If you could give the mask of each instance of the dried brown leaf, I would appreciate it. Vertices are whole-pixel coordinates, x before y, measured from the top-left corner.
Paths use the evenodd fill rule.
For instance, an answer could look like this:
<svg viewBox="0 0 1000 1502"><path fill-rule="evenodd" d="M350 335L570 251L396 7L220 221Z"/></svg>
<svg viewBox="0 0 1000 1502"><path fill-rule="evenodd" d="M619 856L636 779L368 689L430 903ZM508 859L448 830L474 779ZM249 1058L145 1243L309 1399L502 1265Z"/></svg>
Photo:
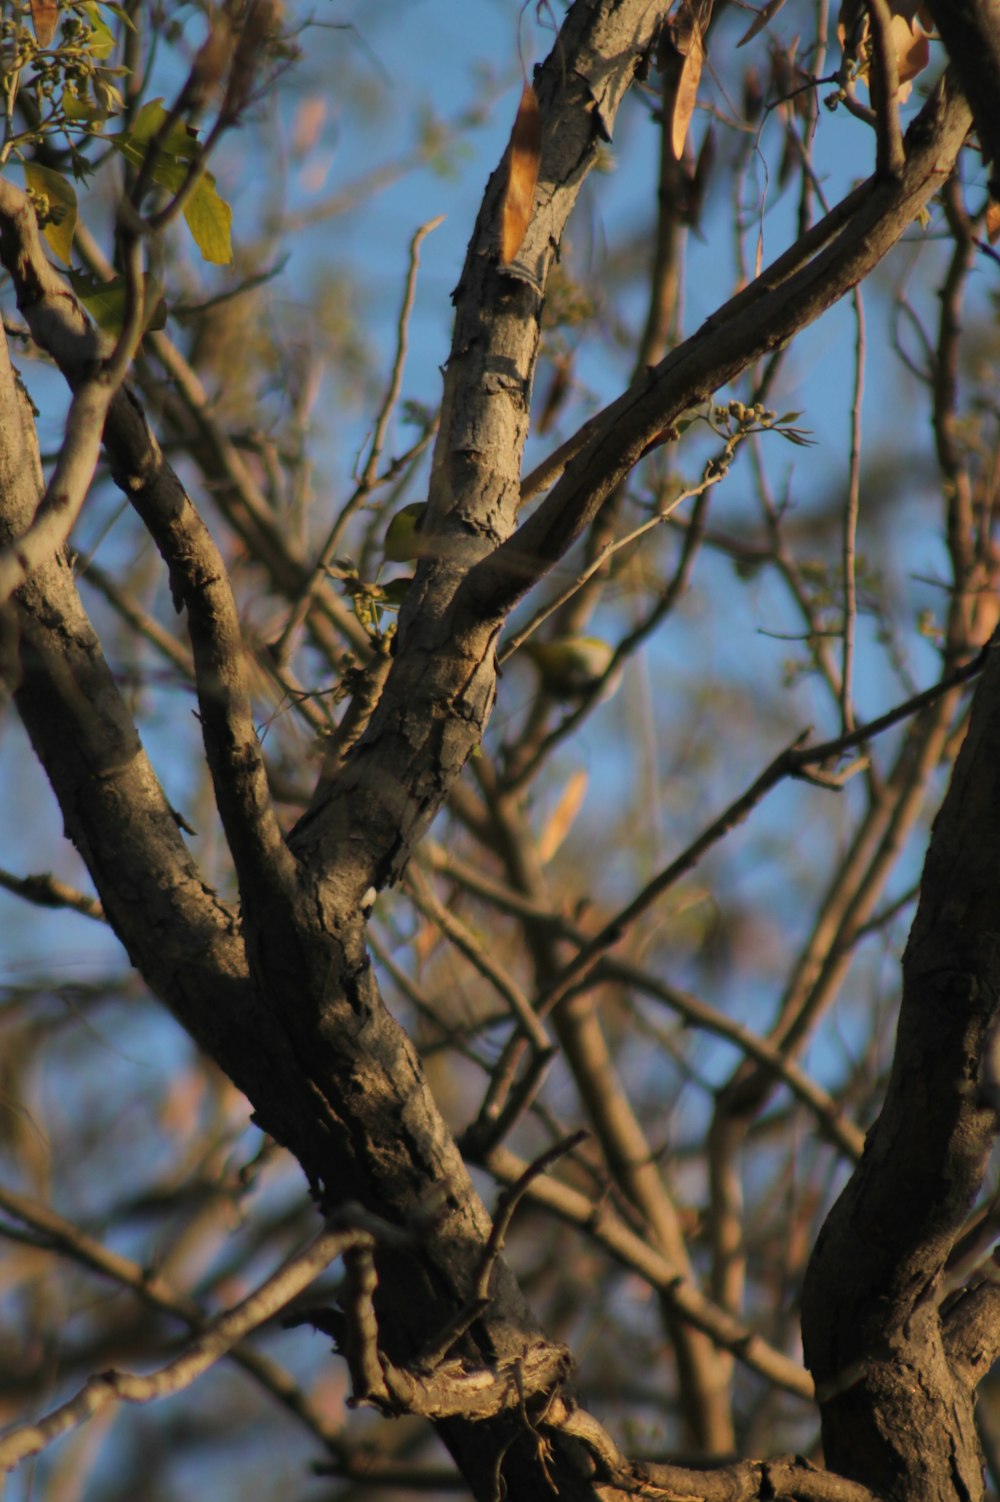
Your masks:
<svg viewBox="0 0 1000 1502"><path fill-rule="evenodd" d="M868 16L861 0L842 0L837 26L838 40L845 57L856 58L859 53L868 29Z"/></svg>
<svg viewBox="0 0 1000 1502"><path fill-rule="evenodd" d="M737 47L741 47L751 40L765 28L785 4L785 0L769 0L758 13L750 26L737 43Z"/></svg>
<svg viewBox="0 0 1000 1502"><path fill-rule="evenodd" d="M536 435L544 436L554 424L571 390L572 356L564 353L557 356L552 360L552 378L545 396L535 428Z"/></svg>
<svg viewBox="0 0 1000 1502"><path fill-rule="evenodd" d="M59 0L31 0L31 13L33 26L39 46L43 48L48 47L54 36L58 23L60 7Z"/></svg>
<svg viewBox="0 0 1000 1502"><path fill-rule="evenodd" d="M714 128L710 126L705 133L697 159L694 173L689 186L684 217L689 226L698 231L707 189L716 163L716 140Z"/></svg>
<svg viewBox="0 0 1000 1502"><path fill-rule="evenodd" d="M755 123L761 114L764 101L764 95L759 76L756 68L750 67L745 73L743 83L743 97L742 101L744 117L748 123Z"/></svg>
<svg viewBox="0 0 1000 1502"><path fill-rule="evenodd" d="M779 189L784 189L796 171L801 161L801 154L798 135L790 119L786 123L783 150L778 173L778 183Z"/></svg>
<svg viewBox="0 0 1000 1502"><path fill-rule="evenodd" d="M553 858L569 833L582 805L588 787L588 773L582 769L577 769L569 777L556 805L543 830L538 843L538 857L543 865Z"/></svg>
<svg viewBox="0 0 1000 1502"><path fill-rule="evenodd" d="M930 36L921 24L922 9L916 0L890 0L890 35L895 53L899 86L897 96L899 102L905 102L911 93L912 80L926 68L930 60ZM852 45L852 39L844 36L844 22L849 6L853 5L853 23L857 29L853 42L856 53L859 53L869 29L866 13L859 11L853 0L846 0L841 12L841 44L846 50ZM868 85L869 68L867 63L859 69L858 77Z"/></svg>
<svg viewBox="0 0 1000 1502"><path fill-rule="evenodd" d="M701 29L697 21L692 18L684 34L677 37L677 49L685 56L676 90L671 118L671 145L675 159L679 161L683 155L689 125L694 111L704 59L704 48Z"/></svg>
<svg viewBox="0 0 1000 1502"><path fill-rule="evenodd" d="M899 85L899 101L904 102L911 91L911 82L928 65L930 58L929 39L914 16L911 20L905 14L896 12L894 6L890 24L890 32L896 54Z"/></svg>
<svg viewBox="0 0 1000 1502"><path fill-rule="evenodd" d="M437 926L426 920L419 929L412 942L415 955L419 965L423 965L427 963L437 947L442 941L442 934Z"/></svg>
<svg viewBox="0 0 1000 1502"><path fill-rule="evenodd" d="M985 218L985 226L988 242L993 245L1000 237L1000 204L995 200L991 200L988 205Z"/></svg>
<svg viewBox="0 0 1000 1502"><path fill-rule="evenodd" d="M500 247L501 263L508 264L515 258L522 244L532 216L541 152L541 126L538 100L533 85L525 84L519 105L508 150L508 178L502 202Z"/></svg>

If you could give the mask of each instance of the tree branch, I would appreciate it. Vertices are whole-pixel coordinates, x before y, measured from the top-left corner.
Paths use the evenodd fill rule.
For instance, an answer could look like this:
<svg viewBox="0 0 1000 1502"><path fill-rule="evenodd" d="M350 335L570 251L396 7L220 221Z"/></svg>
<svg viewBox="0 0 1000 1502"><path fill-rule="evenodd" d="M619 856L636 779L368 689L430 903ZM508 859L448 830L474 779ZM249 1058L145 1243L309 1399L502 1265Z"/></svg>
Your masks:
<svg viewBox="0 0 1000 1502"><path fill-rule="evenodd" d="M1000 32L994 0L928 0L928 10L943 40L971 107L985 160L991 166L990 190L994 199L1000 200Z"/></svg>
<svg viewBox="0 0 1000 1502"><path fill-rule="evenodd" d="M269 1319L306 1288L331 1261L346 1250L371 1240L366 1232L326 1227L298 1254L262 1284L255 1292L210 1325L208 1330L175 1359L151 1374L140 1376L111 1370L91 1378L73 1398L34 1423L16 1427L0 1440L0 1469L9 1471L115 1401L144 1404L183 1390L231 1350L238 1341Z"/></svg>
<svg viewBox="0 0 1000 1502"><path fill-rule="evenodd" d="M166 463L135 396L113 387L96 410L87 409L88 435L96 456L102 433L115 479L148 528L168 566L175 603L187 607L203 733L218 806L237 871L243 902L260 911L262 922L279 921L282 903L295 900L294 869L274 813L247 687L239 619L226 568L210 534L171 467ZM80 349L99 343L75 297L45 258L30 201L18 190L0 179L0 257L14 279L18 302L36 341L56 361L72 388L81 380ZM74 408L91 388L86 378L74 397Z"/></svg>
<svg viewBox="0 0 1000 1502"><path fill-rule="evenodd" d="M805 1354L822 1394L824 1444L829 1462L888 1491L919 1482L907 1479L916 1461L882 1416L899 1399L908 1403L912 1424L948 1409L947 1435L926 1439L919 1458L922 1480L939 1465L943 1476L968 1471L970 1494L976 1494L980 1458L972 1411L973 1385L968 1372L954 1370L946 1355L936 1295L943 1268L982 1181L997 1130L997 1118L978 1081L996 1016L1000 954L995 915L1000 885L1000 656L991 651L973 702L969 727L927 853L917 913L904 958L904 985L895 1058L883 1109L869 1135L865 1155L825 1224L810 1263L803 1296ZM914 1352L920 1349L918 1388L911 1383Z"/></svg>
<svg viewBox="0 0 1000 1502"><path fill-rule="evenodd" d="M814 321L878 263L946 179L968 132L971 116L963 97L947 74L908 131L906 163L898 179L882 180L877 174L832 211L806 238L822 248L803 265L801 242L707 320L703 327L605 410L601 421L591 419L589 440L535 514L507 542L470 572L455 601L456 618L463 626L483 617L500 620L569 548L614 489L659 435L668 432L685 411L698 405L764 355L784 345L792 335Z"/></svg>

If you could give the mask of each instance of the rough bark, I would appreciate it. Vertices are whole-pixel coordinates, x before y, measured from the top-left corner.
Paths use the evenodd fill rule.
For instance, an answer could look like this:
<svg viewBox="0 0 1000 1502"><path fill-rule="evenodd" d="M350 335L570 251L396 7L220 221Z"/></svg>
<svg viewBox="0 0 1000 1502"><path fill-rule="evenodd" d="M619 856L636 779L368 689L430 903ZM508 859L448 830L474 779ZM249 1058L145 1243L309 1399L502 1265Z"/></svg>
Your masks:
<svg viewBox="0 0 1000 1502"><path fill-rule="evenodd" d="M904 983L894 1063L884 1107L868 1138L862 1161L824 1226L811 1261L803 1298L804 1353L818 1385L827 1463L892 1498L964 1499L983 1495L981 1459L973 1416L974 1379L1000 1351L999 1327L979 1322L966 1340L958 1336L967 1314L960 1305L941 1317L942 1279L945 1263L983 1179L998 1123L981 1075L1000 1001L1000 937L995 919L1000 865L1000 659L994 651L976 694L970 727L934 829L924 869L919 908L904 958Z"/></svg>
<svg viewBox="0 0 1000 1502"><path fill-rule="evenodd" d="M158 544L191 625L206 754L241 893L239 916L205 886L146 758L61 557L41 567L15 599L23 646L17 703L116 933L150 986L252 1101L259 1124L295 1154L324 1210L353 1200L415 1234L413 1247L378 1249L375 1305L382 1356L412 1376L419 1353L476 1295L491 1224L436 1106L408 1038L382 1004L364 939L370 895L395 880L481 737L495 696L494 644L512 604L562 555L652 441L680 415L814 319L877 264L950 172L969 125L967 106L946 82L911 130L899 179L871 180L587 429L589 440L536 515L515 534L521 462L546 276L579 188L668 7L627 0L574 6L537 81L544 142L535 217L515 269L499 267L495 250L503 168L488 186L463 273L432 484L429 534L439 544L406 601L393 666L370 724L319 802L284 841L271 808L242 678L235 610L214 544L128 393L114 398L104 437L114 473ZM918 1423L941 1439L912 1497L947 1497L940 1471L947 1457L969 1496L976 1496L970 1398L928 1292L976 1181L995 1118L977 1102L974 1063L996 992L994 952L942 959L944 938L925 917L910 946L899 1059L886 1110L857 1178L817 1252L811 1289L809 1351L822 1383L838 1387L824 1407L831 1462L858 1486L791 1464L780 1474L755 1465L699 1482L688 1472L630 1466L566 1393L567 1353L544 1337L502 1259L494 1264L488 1298L428 1398L413 1387L408 1405L433 1417L475 1495L523 1497L668 1496L694 1486L706 1497L770 1495L859 1499L871 1485L902 1496L895 1456ZM0 248L32 331L75 385L96 354L73 298L33 257L30 222L4 199ZM18 538L37 506L40 481L28 410L7 364L0 373L7 541ZM954 1093L933 1107L920 1099L920 1061L930 1047L953 1060ZM899 1153L920 1219L902 1212L885 1228L878 1200ZM992 865L967 897L969 921L986 921ZM905 1385L917 1334L931 1354L917 1393ZM916 1116L927 1163L909 1154L902 1128ZM858 1391L871 1441L851 1450ZM464 1397L465 1377L488 1374L489 1396ZM853 1284L817 1310L841 1267ZM937 1402L955 1417L954 1438L931 1412ZM841 1391L841 1373L861 1361L865 1374ZM950 815L942 814L940 847L949 849ZM967 769L955 786L980 786Z"/></svg>
<svg viewBox="0 0 1000 1502"><path fill-rule="evenodd" d="M995 199L1000 199L1000 7L995 0L928 0L928 9L947 49L972 110L985 161L989 164L991 193Z"/></svg>

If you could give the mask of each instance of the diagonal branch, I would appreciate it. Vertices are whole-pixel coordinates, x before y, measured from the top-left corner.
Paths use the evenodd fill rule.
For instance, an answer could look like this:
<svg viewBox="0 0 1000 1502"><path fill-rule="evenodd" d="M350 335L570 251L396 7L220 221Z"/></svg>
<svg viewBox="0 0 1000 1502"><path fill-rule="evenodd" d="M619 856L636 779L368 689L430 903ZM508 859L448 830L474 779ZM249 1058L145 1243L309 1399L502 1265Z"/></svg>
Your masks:
<svg viewBox="0 0 1000 1502"><path fill-rule="evenodd" d="M971 122L968 105L948 74L908 131L906 163L897 179L883 180L877 174L828 215L808 235L821 249L803 264L798 245L708 319L702 328L588 424L589 438L538 511L500 548L469 574L456 598L456 614L464 626L484 617L500 620L568 549L652 443L692 407L697 406L763 356L779 348L841 298L879 262L950 174Z"/></svg>
<svg viewBox="0 0 1000 1502"><path fill-rule="evenodd" d="M275 904L294 889L294 863L287 852L271 801L247 685L239 620L226 568L213 540L174 471L164 459L136 398L126 389L110 389L98 409L88 410L88 443L96 456L102 431L114 478L146 524L169 568L175 602L187 608L204 740L217 802L245 902L259 905L264 913L276 916ZM0 179L0 257L14 280L18 303L39 346L53 357L72 388L82 380L73 407L92 390L81 355L92 352L98 341L76 299L44 255L33 210L25 194Z"/></svg>
<svg viewBox="0 0 1000 1502"><path fill-rule="evenodd" d="M64 1256L132 1291L141 1302L178 1320L200 1335L210 1321L197 1302L179 1292L162 1275L129 1260L89 1235L48 1207L0 1185L0 1209L41 1234L52 1248ZM226 1352L229 1359L241 1367L304 1425L308 1432L339 1457L347 1460L350 1456L334 1428L279 1364L249 1344L239 1343Z"/></svg>
<svg viewBox="0 0 1000 1502"><path fill-rule="evenodd" d="M256 1291L216 1321L179 1356L155 1372L142 1376L112 1370L92 1377L74 1397L34 1423L17 1427L0 1440L0 1469L9 1471L115 1401L144 1404L183 1390L231 1350L233 1346L301 1293L334 1258L349 1248L372 1241L368 1232L326 1227L305 1248L269 1278Z"/></svg>

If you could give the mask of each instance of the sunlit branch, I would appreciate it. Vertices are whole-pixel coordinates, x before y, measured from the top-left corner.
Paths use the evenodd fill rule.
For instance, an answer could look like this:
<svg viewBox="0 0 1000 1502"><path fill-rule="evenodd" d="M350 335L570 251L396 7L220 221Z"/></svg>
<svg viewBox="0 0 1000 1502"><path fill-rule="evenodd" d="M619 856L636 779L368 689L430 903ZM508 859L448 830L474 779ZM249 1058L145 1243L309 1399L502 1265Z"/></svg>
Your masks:
<svg viewBox="0 0 1000 1502"><path fill-rule="evenodd" d="M130 1290L142 1302L174 1318L198 1334L210 1324L209 1318L196 1303L173 1288L166 1279L113 1251L52 1210L0 1185L0 1209L30 1226L41 1237L43 1245ZM337 1429L325 1420L315 1405L278 1363L246 1343L234 1344L225 1354L291 1412L324 1447L348 1461L349 1455Z"/></svg>
<svg viewBox="0 0 1000 1502"><path fill-rule="evenodd" d="M325 1228L312 1242L242 1302L220 1318L180 1356L146 1377L112 1370L90 1378L76 1396L36 1422L19 1426L0 1439L0 1467L9 1471L114 1402L145 1404L185 1389L228 1352L241 1339L274 1315L305 1289L332 1260L352 1247L372 1244L369 1233L339 1228Z"/></svg>

